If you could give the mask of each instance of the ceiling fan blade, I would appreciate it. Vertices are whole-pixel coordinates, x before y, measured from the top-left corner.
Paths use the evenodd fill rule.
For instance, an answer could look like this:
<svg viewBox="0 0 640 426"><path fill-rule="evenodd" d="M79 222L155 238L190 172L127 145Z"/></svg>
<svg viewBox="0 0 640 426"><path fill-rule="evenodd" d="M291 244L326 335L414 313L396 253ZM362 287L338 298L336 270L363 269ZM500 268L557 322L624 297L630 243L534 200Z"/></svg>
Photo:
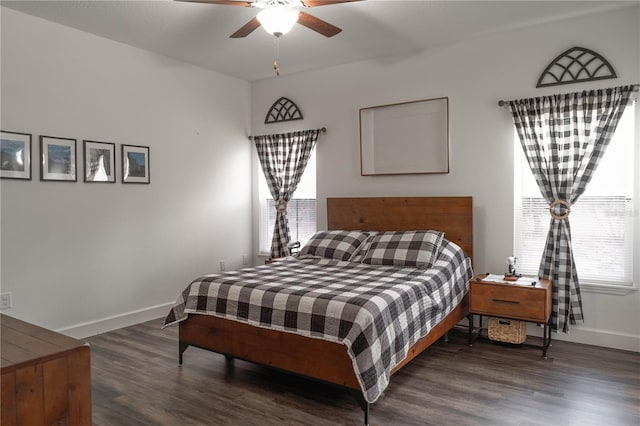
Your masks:
<svg viewBox="0 0 640 426"><path fill-rule="evenodd" d="M255 17L252 19L246 24L230 36L230 38L241 38L245 37L251 33L256 29L261 26L261 25L257 18Z"/></svg>
<svg viewBox="0 0 640 426"><path fill-rule="evenodd" d="M307 13L301 11L299 14L298 23L327 37L331 37L334 36L343 30L326 22Z"/></svg>
<svg viewBox="0 0 640 426"><path fill-rule="evenodd" d="M361 1L363 0L301 0L301 4L302 3L304 7L308 7L308 8L321 6L352 2Z"/></svg>
<svg viewBox="0 0 640 426"><path fill-rule="evenodd" d="M252 1L245 1L223 0L174 0L176 1L185 2L210 4L223 5L239 6L246 7L252 7Z"/></svg>

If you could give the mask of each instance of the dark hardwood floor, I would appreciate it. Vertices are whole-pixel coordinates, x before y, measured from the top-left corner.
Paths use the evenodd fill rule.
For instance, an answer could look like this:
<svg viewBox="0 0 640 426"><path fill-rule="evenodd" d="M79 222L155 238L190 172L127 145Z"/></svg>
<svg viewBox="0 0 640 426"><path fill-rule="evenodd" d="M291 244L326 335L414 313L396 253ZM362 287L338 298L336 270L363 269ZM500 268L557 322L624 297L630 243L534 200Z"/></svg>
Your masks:
<svg viewBox="0 0 640 426"><path fill-rule="evenodd" d="M395 375L385 393L371 408L370 423L376 425L640 425L640 354L558 341L554 341L545 360L538 348L497 344L480 340L470 347L466 344L466 331L452 331L448 344L440 340ZM91 344L93 419L94 425L315 425L362 425L363 415L354 397L348 391L237 360L227 363L224 356L191 347L186 351L182 368L177 363L177 326L162 330L162 318L86 339Z"/></svg>

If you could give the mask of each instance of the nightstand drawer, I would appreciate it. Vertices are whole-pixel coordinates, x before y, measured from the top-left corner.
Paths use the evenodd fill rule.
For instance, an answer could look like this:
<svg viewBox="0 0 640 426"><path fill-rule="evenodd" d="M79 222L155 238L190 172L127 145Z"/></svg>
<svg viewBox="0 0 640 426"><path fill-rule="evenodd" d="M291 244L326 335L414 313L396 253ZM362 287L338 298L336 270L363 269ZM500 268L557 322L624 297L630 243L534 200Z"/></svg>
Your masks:
<svg viewBox="0 0 640 426"><path fill-rule="evenodd" d="M470 311L474 313L522 320L541 323L547 323L550 313L550 309L548 309L548 295L544 288L518 286L509 284L502 284L480 283L472 280L470 295Z"/></svg>

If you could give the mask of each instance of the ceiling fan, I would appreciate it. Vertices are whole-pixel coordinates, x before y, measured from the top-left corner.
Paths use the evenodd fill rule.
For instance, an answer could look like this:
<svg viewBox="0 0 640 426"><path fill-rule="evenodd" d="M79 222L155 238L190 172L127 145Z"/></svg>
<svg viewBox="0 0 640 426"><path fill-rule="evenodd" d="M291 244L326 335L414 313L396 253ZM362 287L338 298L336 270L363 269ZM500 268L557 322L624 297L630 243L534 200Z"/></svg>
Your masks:
<svg viewBox="0 0 640 426"><path fill-rule="evenodd" d="M229 37L238 38L246 37L259 27L263 26L267 32L279 37L288 32L296 22L327 37L332 37L341 32L341 29L299 9L359 1L362 0L258 0L254 1L218 0L175 0L186 2L249 7L262 9L255 17Z"/></svg>

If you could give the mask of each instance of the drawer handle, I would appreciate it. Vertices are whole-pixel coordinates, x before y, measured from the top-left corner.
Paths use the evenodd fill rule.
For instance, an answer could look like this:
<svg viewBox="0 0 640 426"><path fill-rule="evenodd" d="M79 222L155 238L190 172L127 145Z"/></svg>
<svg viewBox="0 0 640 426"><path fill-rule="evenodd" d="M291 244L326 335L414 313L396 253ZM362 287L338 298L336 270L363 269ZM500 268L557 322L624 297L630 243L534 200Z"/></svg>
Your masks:
<svg viewBox="0 0 640 426"><path fill-rule="evenodd" d="M503 303L518 304L521 302L517 301L501 299L497 299L493 298L495 299L491 299L495 302Z"/></svg>

